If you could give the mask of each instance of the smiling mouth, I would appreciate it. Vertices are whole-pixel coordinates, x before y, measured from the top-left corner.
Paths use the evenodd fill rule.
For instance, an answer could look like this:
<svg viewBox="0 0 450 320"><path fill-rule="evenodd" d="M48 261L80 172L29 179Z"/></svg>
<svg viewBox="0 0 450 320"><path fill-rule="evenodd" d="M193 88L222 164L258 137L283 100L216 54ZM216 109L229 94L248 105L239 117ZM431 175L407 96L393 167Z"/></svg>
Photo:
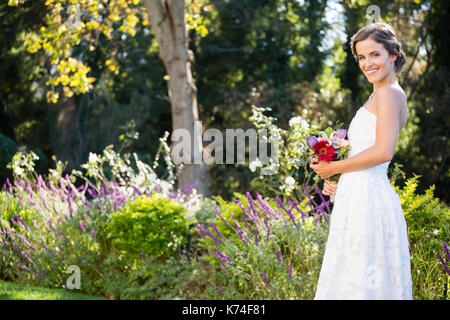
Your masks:
<svg viewBox="0 0 450 320"><path fill-rule="evenodd" d="M375 69L365 72L369 75L372 75L376 73L378 70L379 69Z"/></svg>

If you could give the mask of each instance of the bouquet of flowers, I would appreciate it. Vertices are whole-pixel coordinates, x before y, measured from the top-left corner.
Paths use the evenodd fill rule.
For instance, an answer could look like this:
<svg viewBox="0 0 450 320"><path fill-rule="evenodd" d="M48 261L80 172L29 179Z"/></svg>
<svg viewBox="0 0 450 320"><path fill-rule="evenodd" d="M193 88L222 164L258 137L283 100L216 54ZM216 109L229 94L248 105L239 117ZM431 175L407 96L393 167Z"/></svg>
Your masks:
<svg viewBox="0 0 450 320"><path fill-rule="evenodd" d="M350 149L349 141L345 139L347 132L345 129L341 129L335 130L330 127L324 131L320 132L320 137L312 136L307 136L307 143L310 148L310 156L313 157L318 156L318 161L332 161L344 159L348 157L348 153ZM328 179L332 185L336 186L339 175L334 175ZM334 196L331 196L329 201L334 202Z"/></svg>

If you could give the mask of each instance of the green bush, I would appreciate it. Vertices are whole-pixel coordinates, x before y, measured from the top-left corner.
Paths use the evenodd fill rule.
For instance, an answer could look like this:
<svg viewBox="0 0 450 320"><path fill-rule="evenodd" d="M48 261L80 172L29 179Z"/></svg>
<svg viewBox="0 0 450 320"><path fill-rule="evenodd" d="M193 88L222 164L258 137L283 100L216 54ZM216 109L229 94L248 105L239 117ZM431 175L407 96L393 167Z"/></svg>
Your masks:
<svg viewBox="0 0 450 320"><path fill-rule="evenodd" d="M426 190L424 194L415 194L418 183L419 175L407 180L403 189L394 186L400 197L408 228L409 240L411 255L411 267L413 286L413 298L423 300L448 299L449 281L449 277L441 266L441 262L437 258L437 254L442 252L443 242L449 242L450 236L450 212L448 206L440 202L438 198L434 197L434 185Z"/></svg>
<svg viewBox="0 0 450 320"><path fill-rule="evenodd" d="M188 227L185 215L185 208L180 204L159 194L155 194L150 197L145 196L141 196L111 215L110 230L109 237L113 239L113 244L126 256L135 260L140 258L143 250L146 256L150 256L166 258L172 256L177 250L187 233Z"/></svg>
<svg viewBox="0 0 450 320"><path fill-rule="evenodd" d="M222 236L215 233L213 224L203 230L210 230L218 240L214 240L209 236L203 237L201 243L205 251L195 263L197 268L207 281L202 280L204 287L198 294L201 299L313 299L327 235L328 225L318 221L314 215L300 219L300 212L292 211L295 221L301 224L296 227L275 200L261 202L255 198L256 203L262 210L255 208L261 216L266 218L271 229L267 229L262 223L258 226L247 218L247 223L258 235L258 243L254 238L243 222L240 217L245 214L239 203L225 201L219 197L215 197L218 203L217 208L227 224L218 217L212 221ZM246 196L235 193L234 197L242 202L242 207L248 211L249 205L249 200ZM268 207L283 213L285 219L268 216ZM307 199L298 205L302 211L307 212L309 208ZM239 229L231 215L232 213L239 225L240 234L229 226ZM248 231L245 243L241 236Z"/></svg>
<svg viewBox="0 0 450 320"><path fill-rule="evenodd" d="M161 299L165 300L172 299L187 299L188 290L190 289L190 284L196 277L195 272L190 262L185 259L179 259L171 257L164 261L159 261L154 257L149 257L141 264L136 268L131 271L127 277L127 281L125 285L121 290L120 299L153 299L151 300Z"/></svg>
<svg viewBox="0 0 450 320"><path fill-rule="evenodd" d="M219 212L222 217L226 222L226 223L218 216L216 211L214 219L210 220L215 223L218 229L222 234L226 238L237 237L236 232L232 229L231 229L225 224L227 223L233 227L235 227L235 223L232 214L239 224L243 224L241 216L245 216L244 212L239 204L237 204L236 200L239 200L242 204L244 208L248 208L249 202L247 196L240 193L235 192L232 201L228 201L224 200L221 196L214 196L213 199L216 203ZM276 206L276 202L273 200L268 200L268 204L271 206Z"/></svg>
<svg viewBox="0 0 450 320"><path fill-rule="evenodd" d="M17 198L10 194L5 192L0 192L0 218L6 221L10 221L11 218L17 220L15 216L16 214L26 223L31 223L33 214L32 210L23 207L19 205ZM10 227L14 228L14 224Z"/></svg>
<svg viewBox="0 0 450 320"><path fill-rule="evenodd" d="M20 206L17 199L11 194L4 192L0 192L0 231L7 227L14 232L20 232L24 227L20 220L25 224L29 224L32 222L33 212L32 210L24 208ZM15 280L20 278L20 272L17 266L17 262L14 258L14 253L10 250L11 248L6 247L2 240L0 240L0 279L9 280ZM8 237L4 234L3 237L4 241L8 242Z"/></svg>
<svg viewBox="0 0 450 320"><path fill-rule="evenodd" d="M297 228L281 219L269 221L271 231L270 237L266 239L267 232L263 228L258 230L259 245L252 242L246 245L240 241L233 241L226 239L224 244L220 246L221 253L226 255L230 263L224 263L222 269L217 261L215 248L211 248L211 255L203 255L201 259L209 262L211 267L202 266L198 263L201 269L201 274L208 274L207 281L207 288L199 294L202 299L313 299L326 241L327 229L325 223L321 229L315 225L313 217L309 217Z"/></svg>

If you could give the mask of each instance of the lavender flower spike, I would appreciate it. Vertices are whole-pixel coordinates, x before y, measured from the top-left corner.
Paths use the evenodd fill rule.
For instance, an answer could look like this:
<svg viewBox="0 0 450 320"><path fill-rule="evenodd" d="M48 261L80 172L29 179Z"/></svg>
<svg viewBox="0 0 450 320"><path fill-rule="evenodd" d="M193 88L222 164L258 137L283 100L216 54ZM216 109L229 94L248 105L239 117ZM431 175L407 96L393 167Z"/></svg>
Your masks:
<svg viewBox="0 0 450 320"><path fill-rule="evenodd" d="M443 243L444 247L443 251L445 251L447 255L448 259L450 259L450 253L448 248L446 242Z"/></svg>
<svg viewBox="0 0 450 320"><path fill-rule="evenodd" d="M225 237L221 234L217 228L216 224L213 222L210 221L208 222L211 227L213 228L217 235L223 239L225 239Z"/></svg>
<svg viewBox="0 0 450 320"><path fill-rule="evenodd" d="M437 258L441 261L443 267L446 271L449 276L450 274L450 270L440 254L437 254Z"/></svg>
<svg viewBox="0 0 450 320"><path fill-rule="evenodd" d="M261 273L263 274L261 274L263 282L267 285L269 285L269 283L266 277L264 272Z"/></svg>
<svg viewBox="0 0 450 320"><path fill-rule="evenodd" d="M280 264L281 262L281 255L279 250L278 248L276 252L277 260Z"/></svg>
<svg viewBox="0 0 450 320"><path fill-rule="evenodd" d="M295 265L291 264L289 271L289 278L292 278L293 276L293 266Z"/></svg>

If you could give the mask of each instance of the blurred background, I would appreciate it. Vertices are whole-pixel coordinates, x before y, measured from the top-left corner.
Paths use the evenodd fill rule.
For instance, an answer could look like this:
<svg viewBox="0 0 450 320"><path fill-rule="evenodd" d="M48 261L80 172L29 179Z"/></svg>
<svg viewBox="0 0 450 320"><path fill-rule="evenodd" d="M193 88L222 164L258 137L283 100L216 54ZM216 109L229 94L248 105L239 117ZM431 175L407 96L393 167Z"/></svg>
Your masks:
<svg viewBox="0 0 450 320"><path fill-rule="evenodd" d="M191 51L191 71L197 91L198 119L202 121L203 129L250 128L251 105L271 108L269 115L276 118L278 127L287 128L289 119L298 115L327 126L339 120L347 127L356 110L366 101L373 89L360 70L350 51L350 37L368 22L367 11L369 5L378 5L382 21L393 26L407 56L407 62L398 79L408 98L408 123L399 135L397 151L391 163L398 163L407 178L417 174L422 176L418 191L423 191L432 185L436 186L435 195L449 204L449 172L448 107L450 98L448 86L450 2L445 0L407 1L360 1L208 0L187 2L188 46ZM8 1L0 3L0 184L13 175L6 166L18 150L33 150L40 158L37 170L45 171L55 166L52 156L68 163L67 171L87 162L90 152L100 153L108 144L121 145L120 137L133 120L140 137L126 148L126 152L136 152L143 161L151 163L164 132L173 130L167 71L158 53L158 44L154 30L146 20L145 6L139 1L109 1L117 7L86 7L94 18L90 20L82 17L84 31L65 33L58 28L58 19L64 19L57 9L78 1ZM212 194L220 194L227 200L236 192L252 191L251 182L255 175L246 166L212 165L208 171ZM62 65L53 59L56 55L64 56L66 52L84 65ZM64 67L71 70L70 79L64 79Z"/></svg>

